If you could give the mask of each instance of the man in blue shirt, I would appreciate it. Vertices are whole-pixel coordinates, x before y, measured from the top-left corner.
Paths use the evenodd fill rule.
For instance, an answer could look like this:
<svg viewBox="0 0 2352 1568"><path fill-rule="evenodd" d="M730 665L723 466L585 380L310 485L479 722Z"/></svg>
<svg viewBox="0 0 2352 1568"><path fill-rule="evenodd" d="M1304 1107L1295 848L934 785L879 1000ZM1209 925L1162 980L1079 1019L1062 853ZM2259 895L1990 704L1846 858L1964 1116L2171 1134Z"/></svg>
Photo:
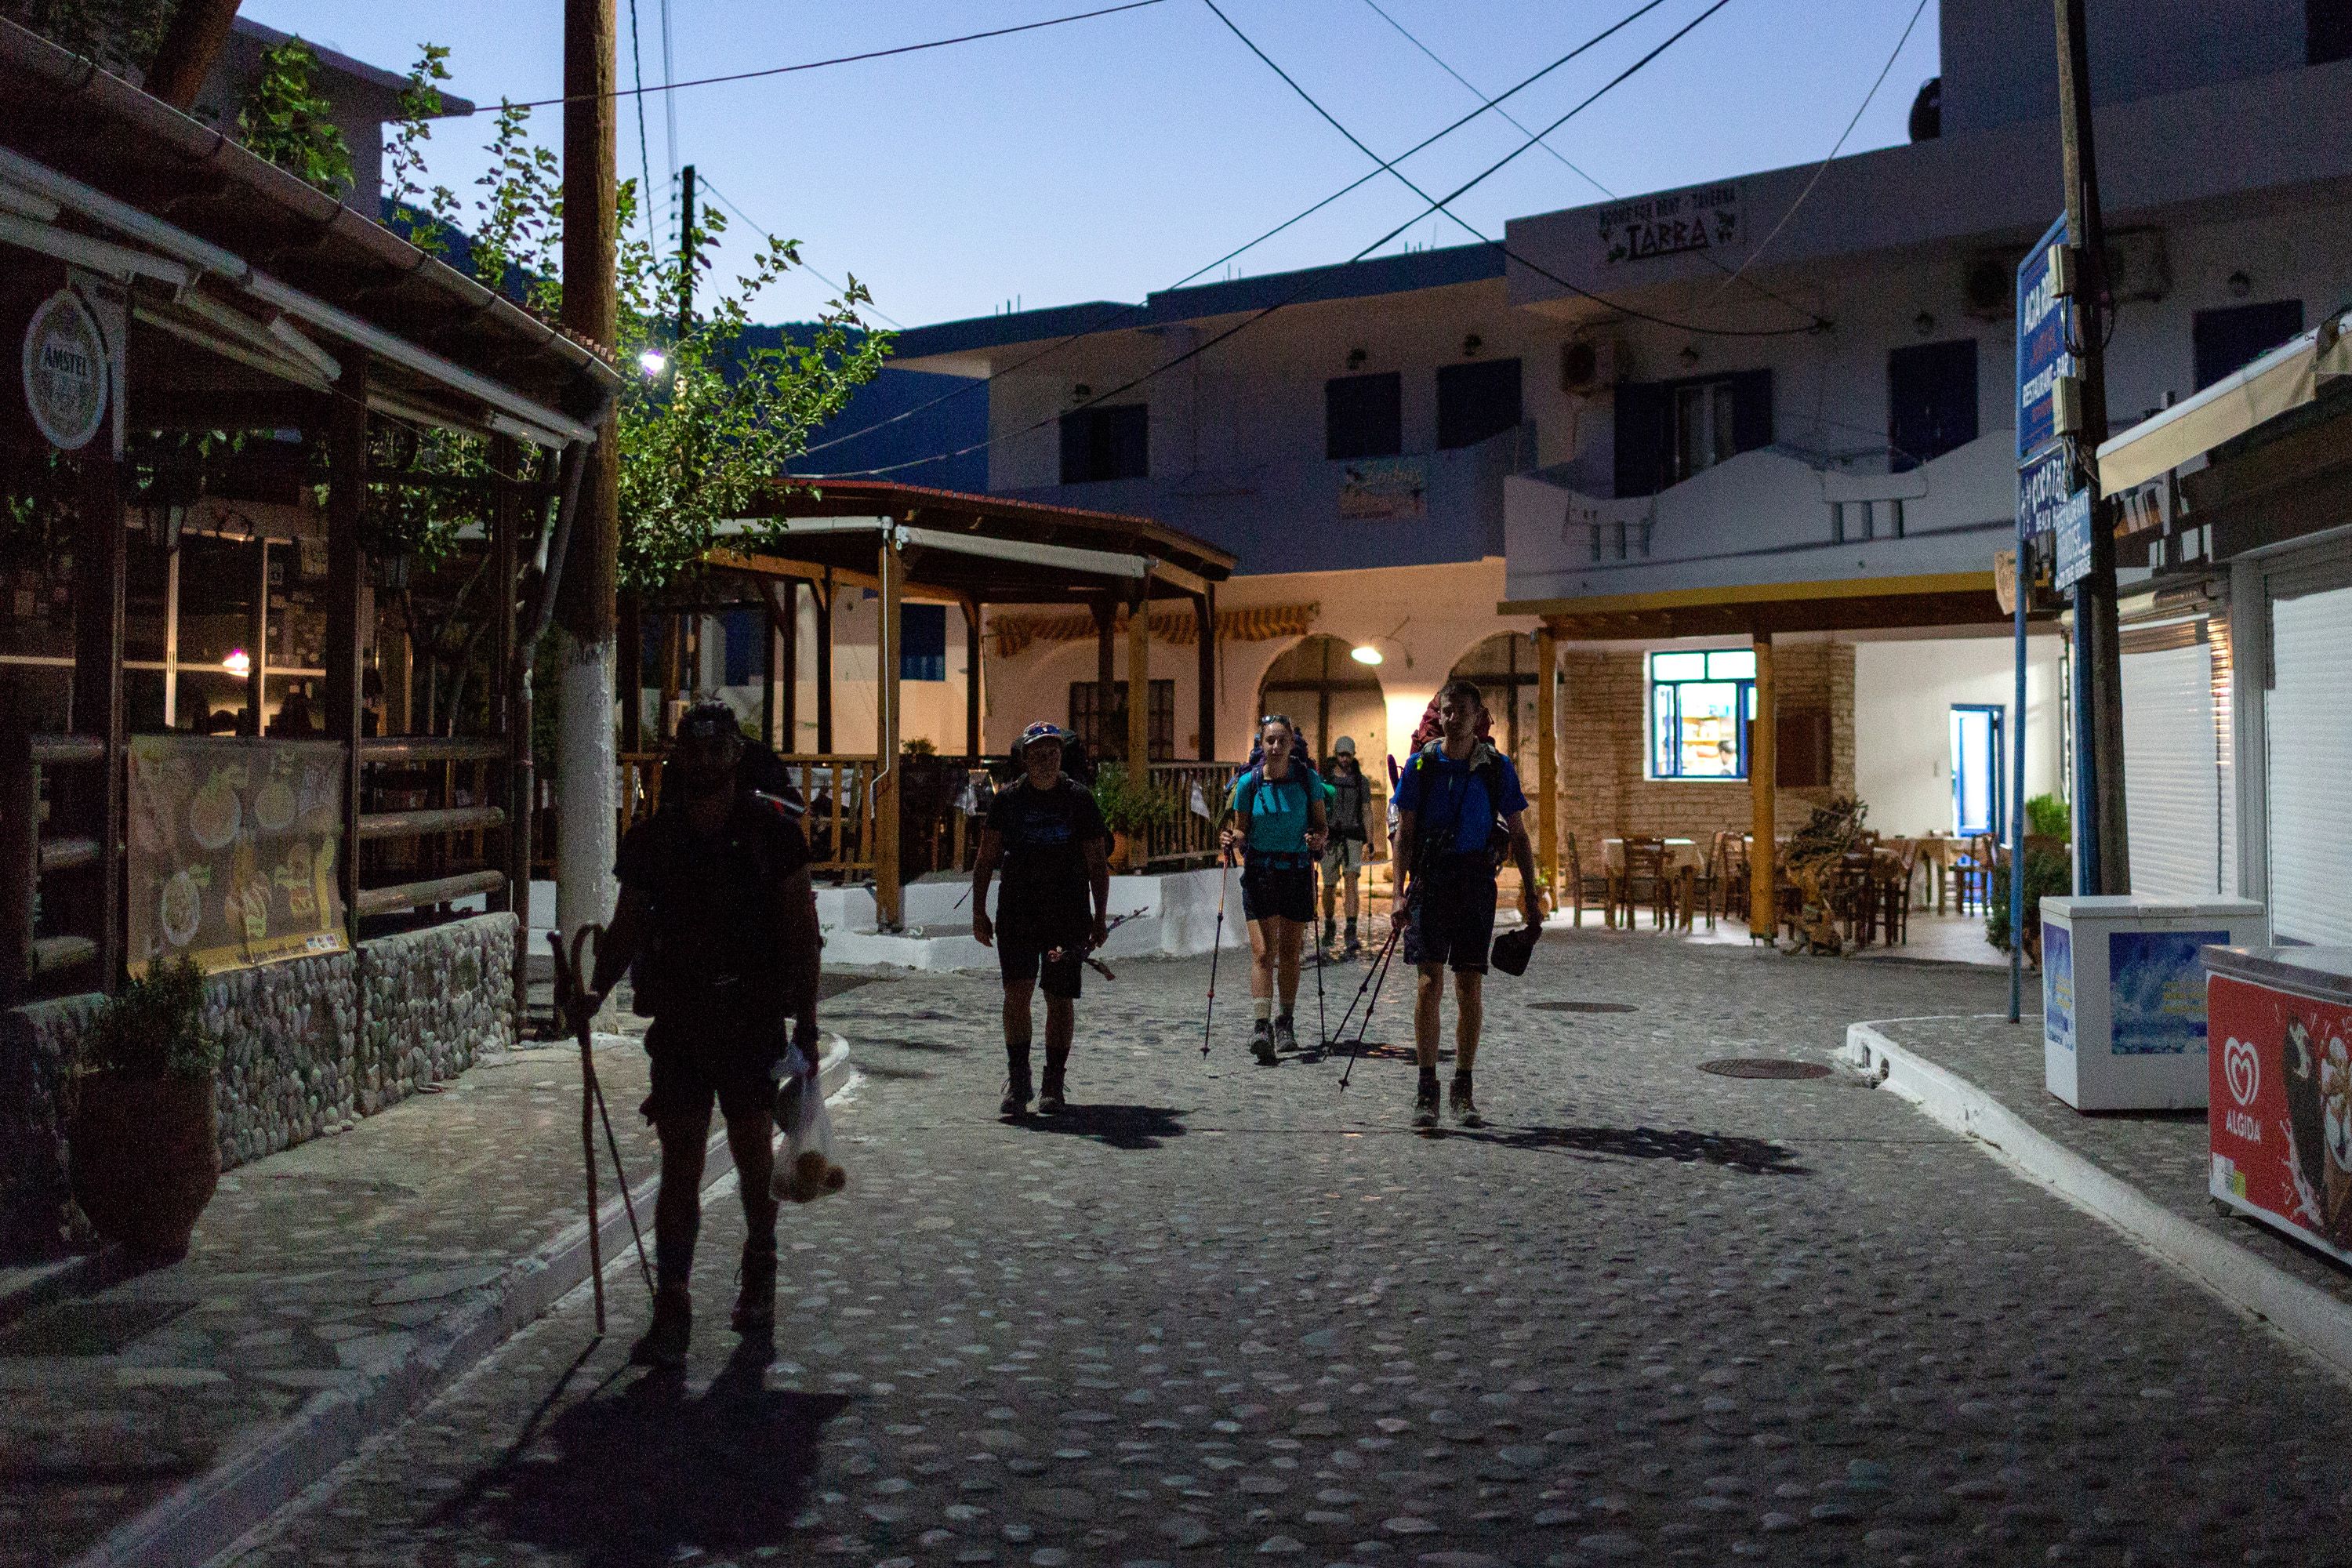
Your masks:
<svg viewBox="0 0 2352 1568"><path fill-rule="evenodd" d="M1433 1129L1438 1120L1438 1036L1444 970L1454 970L1457 1011L1455 1070L1449 1097L1453 1115L1465 1127L1486 1125L1474 1099L1472 1074L1483 1018L1483 978L1487 968L1496 905L1496 876L1506 850L1520 874L1522 919L1531 927L1541 926L1542 899L1523 815L1528 805L1511 762L1477 735L1484 702L1475 683L1458 677L1441 689L1437 702L1442 736L1408 758L1393 797L1399 815L1395 857L1397 881L1394 919L1402 928L1405 959L1419 970L1414 1031L1419 1068L1414 1125Z"/></svg>

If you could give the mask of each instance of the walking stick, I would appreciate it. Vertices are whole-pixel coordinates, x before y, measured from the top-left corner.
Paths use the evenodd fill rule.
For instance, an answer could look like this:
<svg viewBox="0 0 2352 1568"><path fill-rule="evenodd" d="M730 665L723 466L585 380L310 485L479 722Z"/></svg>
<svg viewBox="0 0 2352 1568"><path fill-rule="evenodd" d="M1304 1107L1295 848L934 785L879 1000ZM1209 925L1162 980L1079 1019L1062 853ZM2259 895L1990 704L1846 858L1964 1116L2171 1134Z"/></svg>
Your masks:
<svg viewBox="0 0 2352 1568"><path fill-rule="evenodd" d="M1331 1042L1328 1030L1323 970L1326 961L1326 953L1320 932L1320 924L1313 924L1316 940L1316 970L1319 1047L1327 1052Z"/></svg>
<svg viewBox="0 0 2352 1568"><path fill-rule="evenodd" d="M1230 866L1229 853L1221 847L1218 856L1220 873L1220 889L1212 952L1212 966L1209 979L1206 1014L1202 1051L1204 1060L1210 1053L1213 1023L1216 972L1222 947L1222 931Z"/></svg>
<svg viewBox="0 0 2352 1568"><path fill-rule="evenodd" d="M593 1017L579 1010L585 947L603 929L590 922L577 930L568 955L558 932L551 931L547 935L553 955L557 1007L571 1019L582 1053L583 1086L583 1137L589 1217L589 1241L599 1335L604 1331L604 1293L596 1171L593 1146L594 1120L600 1117L644 1279L650 1292L656 1285L608 1110L593 1062Z"/></svg>
<svg viewBox="0 0 2352 1568"><path fill-rule="evenodd" d="M1368 991L1372 987L1389 951L1389 942L1385 942L1366 969L1356 992L1351 999L1333 1037L1335 1040L1343 1037L1358 1004L1363 1001ZM1391 926L1390 943L1395 940L1395 929Z"/></svg>
<svg viewBox="0 0 2352 1568"><path fill-rule="evenodd" d="M1348 1067L1343 1072L1340 1087L1344 1090L1349 1085L1353 1067L1360 1058L1370 1019L1391 963L1401 929L1392 924L1390 936L1367 979L1371 986L1371 994L1360 1025Z"/></svg>

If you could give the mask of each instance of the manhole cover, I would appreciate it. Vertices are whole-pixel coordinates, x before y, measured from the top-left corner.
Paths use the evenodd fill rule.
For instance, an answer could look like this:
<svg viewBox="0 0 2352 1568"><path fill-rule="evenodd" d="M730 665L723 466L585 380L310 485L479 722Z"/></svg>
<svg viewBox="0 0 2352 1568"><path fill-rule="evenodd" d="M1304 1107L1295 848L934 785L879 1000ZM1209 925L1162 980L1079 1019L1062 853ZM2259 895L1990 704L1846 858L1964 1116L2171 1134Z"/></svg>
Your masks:
<svg viewBox="0 0 2352 1568"><path fill-rule="evenodd" d="M1721 1076L1738 1079L1790 1080L1817 1079L1830 1076L1831 1068L1823 1065L1788 1058L1724 1058L1700 1064L1699 1070Z"/></svg>
<svg viewBox="0 0 2352 1568"><path fill-rule="evenodd" d="M1539 1001L1528 1004L1529 1010L1587 1014L1622 1014L1638 1010L1632 1005L1606 1002L1562 1001Z"/></svg>
<svg viewBox="0 0 2352 1568"><path fill-rule="evenodd" d="M84 1357L115 1354L191 1309L193 1302L180 1301L65 1301L34 1311L0 1336L0 1358Z"/></svg>

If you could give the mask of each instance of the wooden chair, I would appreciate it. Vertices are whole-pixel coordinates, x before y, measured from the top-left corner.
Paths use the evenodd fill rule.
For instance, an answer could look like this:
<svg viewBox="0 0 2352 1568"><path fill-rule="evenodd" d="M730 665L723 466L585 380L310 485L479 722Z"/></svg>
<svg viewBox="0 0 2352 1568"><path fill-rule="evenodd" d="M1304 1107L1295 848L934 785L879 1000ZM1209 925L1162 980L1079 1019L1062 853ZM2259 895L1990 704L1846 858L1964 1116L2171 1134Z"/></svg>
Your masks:
<svg viewBox="0 0 2352 1568"><path fill-rule="evenodd" d="M1953 868L1956 911L1963 916L1969 913L1972 900L1979 915L1988 912L1992 894L1992 869L1999 862L1999 846L1990 834L1972 837L1968 850L1955 858Z"/></svg>
<svg viewBox="0 0 2352 1568"><path fill-rule="evenodd" d="M1588 899L1598 905L1604 917L1604 925L1613 925L1612 892L1611 881L1604 869L1589 873L1582 868L1577 836L1572 832L1566 835L1566 893L1573 911L1572 923L1580 928Z"/></svg>
<svg viewBox="0 0 2352 1568"><path fill-rule="evenodd" d="M1723 863L1719 878L1724 915L1727 918L1732 912L1740 912L1745 920L1750 910L1750 883L1748 847L1744 836L1736 831L1727 831L1717 835L1717 850Z"/></svg>
<svg viewBox="0 0 2352 1568"><path fill-rule="evenodd" d="M1654 929L1664 930L1677 921L1676 897L1663 837L1628 835L1623 841L1624 868L1616 884L1614 905L1623 912L1626 930L1633 929L1636 904L1646 901L1653 910Z"/></svg>
<svg viewBox="0 0 2352 1568"><path fill-rule="evenodd" d="M1899 840L1880 855L1875 864L1880 920L1885 940L1889 945L1907 944L1907 921L1920 852L1916 841Z"/></svg>

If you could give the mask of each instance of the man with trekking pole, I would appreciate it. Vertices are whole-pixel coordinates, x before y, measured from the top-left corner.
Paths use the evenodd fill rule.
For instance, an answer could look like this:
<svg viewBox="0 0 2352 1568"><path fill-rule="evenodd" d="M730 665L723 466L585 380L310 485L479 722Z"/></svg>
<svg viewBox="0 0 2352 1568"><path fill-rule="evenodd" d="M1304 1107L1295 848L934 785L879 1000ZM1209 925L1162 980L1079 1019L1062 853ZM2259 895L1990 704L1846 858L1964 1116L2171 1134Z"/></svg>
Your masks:
<svg viewBox="0 0 2352 1568"><path fill-rule="evenodd" d="M1065 731L1043 721L1024 729L1018 752L1024 776L997 792L990 806L976 857L971 894L975 940L997 951L1003 990L1003 1016L1009 1074L999 1110L1007 1118L1027 1115L1032 1093L1033 994L1042 985L1046 1000L1045 1071L1035 1100L1039 1112L1055 1116L1066 1108L1066 1074L1075 1034L1075 1013L1087 955L1108 940L1109 881L1106 825L1091 792L1063 772ZM992 921L987 909L988 887L1002 867L999 909Z"/></svg>
<svg viewBox="0 0 2352 1568"><path fill-rule="evenodd" d="M1473 1071L1483 1018L1483 984L1493 940L1499 868L1507 853L1520 873L1522 917L1530 934L1540 931L1544 907L1523 814L1528 805L1511 761L1478 735L1485 705L1475 682L1457 678L1442 688L1437 701L1440 735L1408 758L1398 782L1393 921L1402 932L1405 961L1418 970L1414 1037L1419 1068L1413 1121L1416 1128L1434 1128L1438 1119L1438 1038L1444 972L1451 966L1456 982L1455 1068L1448 1100L1453 1116L1466 1128L1486 1125L1473 1095Z"/></svg>
<svg viewBox="0 0 2352 1568"><path fill-rule="evenodd" d="M1335 918L1343 909L1345 921L1343 961L1352 961L1360 955L1359 924L1360 884L1365 860L1370 787L1360 763L1353 737L1341 734L1335 742L1334 752L1325 770L1328 837L1322 861L1323 909L1322 950L1327 953L1335 946Z"/></svg>
<svg viewBox="0 0 2352 1568"><path fill-rule="evenodd" d="M661 1178L655 1219L656 1284L652 1324L631 1350L632 1362L672 1370L684 1364L691 1335L690 1275L700 1221L700 1187L714 1101L724 1120L747 1225L732 1327L749 1337L773 1330L777 1203L772 1194L774 1110L788 1046L798 1047L813 1080L819 1054L816 1012L820 942L805 841L789 802L751 787L744 765L748 744L730 709L706 700L681 717L656 812L628 830L617 857L621 891L614 917L596 950L593 980L576 1005L591 1016L625 972L634 975L634 1010L653 1019L645 1039L651 1060L651 1091L642 1107L661 1143Z"/></svg>

